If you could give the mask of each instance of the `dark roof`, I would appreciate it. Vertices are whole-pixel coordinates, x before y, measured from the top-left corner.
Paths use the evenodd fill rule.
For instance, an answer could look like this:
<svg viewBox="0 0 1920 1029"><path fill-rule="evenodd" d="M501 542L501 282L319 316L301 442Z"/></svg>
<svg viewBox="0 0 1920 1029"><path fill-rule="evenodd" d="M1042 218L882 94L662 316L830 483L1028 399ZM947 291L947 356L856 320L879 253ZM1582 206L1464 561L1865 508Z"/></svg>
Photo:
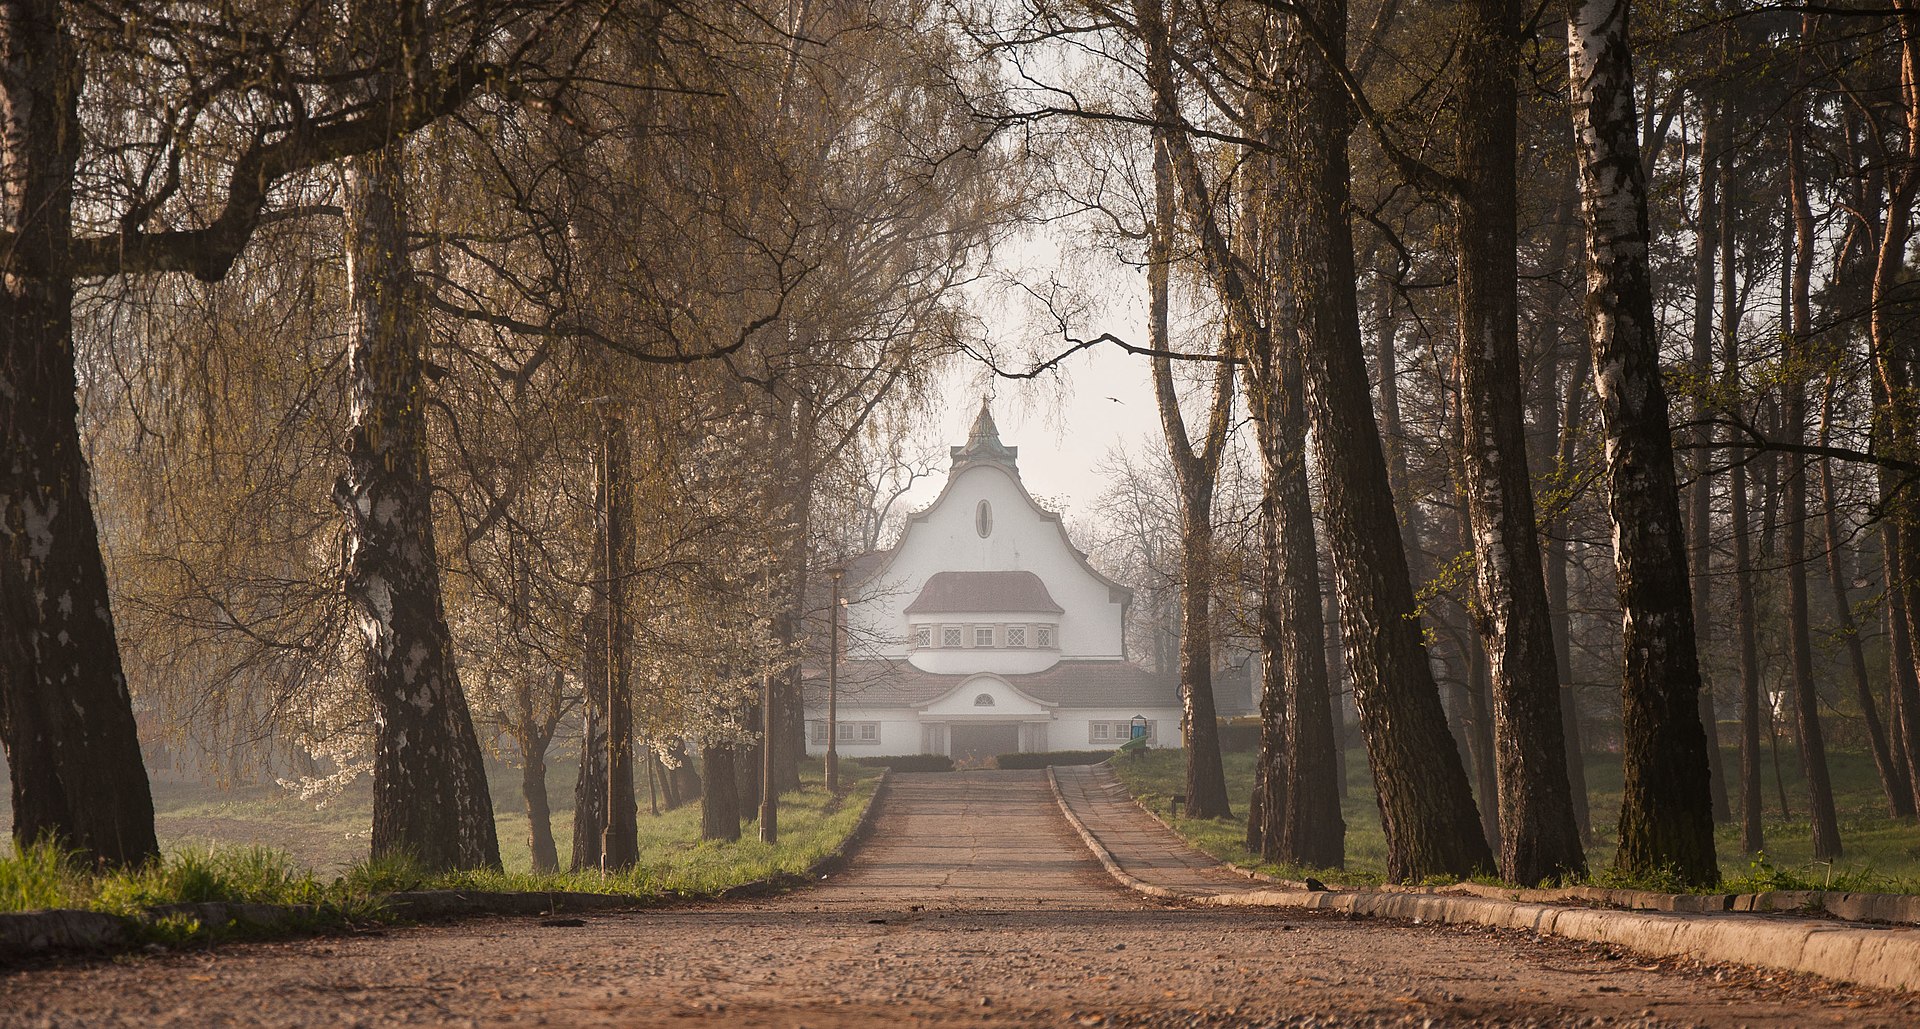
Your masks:
<svg viewBox="0 0 1920 1029"><path fill-rule="evenodd" d="M929 577L916 599L904 610L907 615L973 612L1063 613L1063 609L1054 601L1041 579L1031 571L941 571Z"/></svg>

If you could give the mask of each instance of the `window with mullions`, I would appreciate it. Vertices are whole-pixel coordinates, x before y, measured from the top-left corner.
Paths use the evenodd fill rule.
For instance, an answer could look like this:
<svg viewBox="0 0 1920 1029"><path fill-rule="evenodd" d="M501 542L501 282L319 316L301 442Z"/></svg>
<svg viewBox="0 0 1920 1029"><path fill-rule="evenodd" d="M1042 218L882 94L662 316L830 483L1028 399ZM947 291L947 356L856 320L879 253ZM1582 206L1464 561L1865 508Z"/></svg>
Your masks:
<svg viewBox="0 0 1920 1029"><path fill-rule="evenodd" d="M874 745L880 743L879 722L849 722L843 721L836 724L838 744L847 745ZM826 721L817 720L809 723L809 740L812 745L825 746L828 740L829 726Z"/></svg>

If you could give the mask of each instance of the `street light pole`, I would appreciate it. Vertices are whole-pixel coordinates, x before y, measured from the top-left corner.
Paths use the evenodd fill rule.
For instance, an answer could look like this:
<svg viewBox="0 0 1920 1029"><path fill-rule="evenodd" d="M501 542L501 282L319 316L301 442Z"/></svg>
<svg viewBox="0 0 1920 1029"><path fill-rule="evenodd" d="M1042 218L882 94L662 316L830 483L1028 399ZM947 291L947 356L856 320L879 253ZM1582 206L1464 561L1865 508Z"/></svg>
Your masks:
<svg viewBox="0 0 1920 1029"><path fill-rule="evenodd" d="M836 566L828 570L833 587L830 608L828 691L828 738L824 764L825 784L831 797L839 792L839 771L837 747L837 692L838 636L841 603L840 587L845 568Z"/></svg>
<svg viewBox="0 0 1920 1029"><path fill-rule="evenodd" d="M774 752L775 718L773 704L773 677L771 663L763 663L763 680L761 698L762 719L761 766L761 798L759 824L759 838L763 843L777 843L778 833L777 819L778 799Z"/></svg>

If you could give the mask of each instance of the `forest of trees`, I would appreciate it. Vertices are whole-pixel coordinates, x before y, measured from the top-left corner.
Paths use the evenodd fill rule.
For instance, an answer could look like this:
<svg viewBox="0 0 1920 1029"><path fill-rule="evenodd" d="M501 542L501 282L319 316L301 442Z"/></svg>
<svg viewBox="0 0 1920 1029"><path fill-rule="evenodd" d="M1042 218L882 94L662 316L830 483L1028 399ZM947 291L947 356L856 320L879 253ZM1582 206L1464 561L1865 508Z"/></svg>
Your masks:
<svg viewBox="0 0 1920 1029"><path fill-rule="evenodd" d="M765 791L799 783L802 659L824 634L826 570L879 545L929 462L911 447L956 366L1034 378L1093 346L1129 351L1154 386L1165 449L1124 463L1095 513L1104 561L1147 583L1141 608L1176 625L1192 814L1243 817L1258 852L1311 869L1344 863L1339 764L1350 710L1377 794L1391 880L1490 874L1521 884L1586 876L1588 840L1615 832L1620 873L1716 881L1715 822L1739 818L1746 852L1764 848L1763 743L1797 749L1817 856L1845 852L1827 771L1831 747L1870 751L1891 817L1912 820L1920 793L1920 564L1902 543L1920 538L1920 305L1908 262L1920 173L1920 5L1628 5L1622 0L1403 6L1398 0L1011 0L543 0L498 4L357 0L338 6L21 0L0 17L0 433L0 719L19 841L51 835L95 863L135 865L158 853L144 752L186 755L213 778L276 775L315 795L371 778L373 850L445 869L499 864L486 755L522 767L536 870L630 865L640 776L677 804L700 799L706 836L734 839ZM1261 745L1253 797L1228 796L1210 678L1232 638L1261 651ZM580 758L570 859L547 821L546 763L562 750ZM1617 826L1593 825L1581 753L1618 753L1625 782ZM1110 274L1025 277L1001 257L1043 239ZM1091 294L1137 292L1145 325L1102 324Z"/></svg>

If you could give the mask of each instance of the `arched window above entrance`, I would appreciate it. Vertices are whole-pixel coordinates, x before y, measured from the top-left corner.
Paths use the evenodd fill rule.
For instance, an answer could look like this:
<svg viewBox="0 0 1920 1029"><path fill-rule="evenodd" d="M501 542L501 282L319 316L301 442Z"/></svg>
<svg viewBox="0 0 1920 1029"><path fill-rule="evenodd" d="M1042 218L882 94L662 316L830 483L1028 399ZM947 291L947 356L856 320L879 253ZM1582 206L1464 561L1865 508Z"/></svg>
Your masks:
<svg viewBox="0 0 1920 1029"><path fill-rule="evenodd" d="M977 707L994 707L996 702L993 695L989 693L980 693L974 699L973 704Z"/></svg>

